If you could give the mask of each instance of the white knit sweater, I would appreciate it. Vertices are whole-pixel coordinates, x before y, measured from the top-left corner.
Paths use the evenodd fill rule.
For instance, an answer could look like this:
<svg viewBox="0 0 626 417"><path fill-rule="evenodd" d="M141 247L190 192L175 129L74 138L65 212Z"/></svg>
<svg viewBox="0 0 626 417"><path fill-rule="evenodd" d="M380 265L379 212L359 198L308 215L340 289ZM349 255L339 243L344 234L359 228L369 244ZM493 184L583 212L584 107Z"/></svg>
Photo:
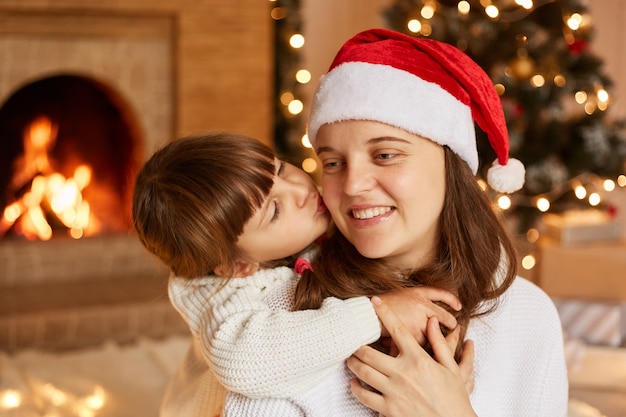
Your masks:
<svg viewBox="0 0 626 417"><path fill-rule="evenodd" d="M346 300L326 299L320 309L294 312L287 311L291 304L291 292L298 280L292 269L281 267L259 271L250 277L227 279L212 277L189 279L171 277L169 284L169 294L171 302L188 324L193 336L193 343L179 368L169 383L161 409L161 417L177 417L214 416L221 413L226 389L252 398L271 397L288 397L302 392L321 381L348 358L360 346L371 343L380 337L380 324L368 298L360 297ZM278 311L272 310L265 299L278 287L283 289L271 303Z"/></svg>
<svg viewBox="0 0 626 417"><path fill-rule="evenodd" d="M328 298L321 309L302 312L272 311L277 308L288 309L297 279L287 267L260 272L248 278L224 281L214 278L187 280L172 277L170 284L170 298L189 325L194 336L194 343L184 362L172 380L164 399L161 416L191 417L223 415L229 417L256 416L371 416L372 412L359 405L350 394L348 386L349 372L342 363L358 346L369 343L379 336L378 322L367 299L361 298L343 301ZM474 387L470 400L477 414L482 417L565 417L567 413L567 379L560 322L555 307L545 293L528 281L518 278L500 300L497 310L470 323L466 336L475 342ZM225 390L218 380L230 391L223 411ZM248 397L274 397L257 400Z"/></svg>

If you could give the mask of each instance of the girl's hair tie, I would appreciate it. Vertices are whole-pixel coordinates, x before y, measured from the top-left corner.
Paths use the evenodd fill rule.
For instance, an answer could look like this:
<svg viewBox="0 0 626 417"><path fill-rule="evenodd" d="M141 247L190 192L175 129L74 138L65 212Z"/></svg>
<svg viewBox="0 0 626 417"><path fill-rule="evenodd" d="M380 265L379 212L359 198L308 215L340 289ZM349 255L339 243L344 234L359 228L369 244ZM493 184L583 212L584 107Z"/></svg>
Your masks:
<svg viewBox="0 0 626 417"><path fill-rule="evenodd" d="M295 272L299 275L303 275L301 274L306 270L314 271L310 263L307 259L303 258L297 258L295 261L294 268Z"/></svg>

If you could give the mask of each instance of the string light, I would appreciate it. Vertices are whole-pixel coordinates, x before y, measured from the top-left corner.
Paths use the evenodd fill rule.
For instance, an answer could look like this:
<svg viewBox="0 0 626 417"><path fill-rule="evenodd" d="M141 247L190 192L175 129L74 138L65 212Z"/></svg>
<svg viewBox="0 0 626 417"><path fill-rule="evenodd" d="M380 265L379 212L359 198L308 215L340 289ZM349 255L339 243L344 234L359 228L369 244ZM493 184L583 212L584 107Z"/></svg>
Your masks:
<svg viewBox="0 0 626 417"><path fill-rule="evenodd" d="M295 34L290 37L289 43L293 48L298 49L302 48L304 46L305 40L304 36L300 34Z"/></svg>
<svg viewBox="0 0 626 417"><path fill-rule="evenodd" d="M487 16L493 19L496 19L499 15L500 13L498 8L494 5L489 5L485 8L485 12Z"/></svg>
<svg viewBox="0 0 626 417"><path fill-rule="evenodd" d="M471 6L469 2L464 0L460 1L459 2L457 5L458 12L463 15L468 15L471 9Z"/></svg>

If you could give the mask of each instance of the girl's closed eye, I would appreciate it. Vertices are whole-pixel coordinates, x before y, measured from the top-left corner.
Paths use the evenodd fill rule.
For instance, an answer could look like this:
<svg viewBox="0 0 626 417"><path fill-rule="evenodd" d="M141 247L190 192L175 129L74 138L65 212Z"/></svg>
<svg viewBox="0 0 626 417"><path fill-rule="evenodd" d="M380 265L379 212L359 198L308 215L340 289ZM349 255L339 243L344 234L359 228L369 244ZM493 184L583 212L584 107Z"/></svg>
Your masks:
<svg viewBox="0 0 626 417"><path fill-rule="evenodd" d="M281 176L283 174L285 166L285 162L281 160L279 160L278 163L278 165L276 173L277 176Z"/></svg>
<svg viewBox="0 0 626 417"><path fill-rule="evenodd" d="M279 217L281 210L280 208L280 204L278 200L274 200L273 202L274 206L274 211L272 216L270 222L271 223L275 222Z"/></svg>
<svg viewBox="0 0 626 417"><path fill-rule="evenodd" d="M278 200L273 200L274 209L270 222L271 223L275 222L278 218L280 214L281 210L280 209L280 204ZM276 176L280 177L284 172L285 168L285 162L281 160L279 160L276 172Z"/></svg>

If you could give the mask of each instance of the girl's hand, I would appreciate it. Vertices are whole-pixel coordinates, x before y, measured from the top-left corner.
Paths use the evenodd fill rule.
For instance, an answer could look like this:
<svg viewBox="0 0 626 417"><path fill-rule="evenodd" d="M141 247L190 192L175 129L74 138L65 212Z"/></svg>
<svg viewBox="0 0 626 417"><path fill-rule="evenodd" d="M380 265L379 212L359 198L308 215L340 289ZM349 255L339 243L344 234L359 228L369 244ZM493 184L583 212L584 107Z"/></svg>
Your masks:
<svg viewBox="0 0 626 417"><path fill-rule="evenodd" d="M441 302L449 306L454 310L459 311L462 306L460 301L455 295L448 291L442 289L431 287L413 287L380 295L379 297L387 307L385 308L391 309L400 320L408 329L420 345L424 345L426 338L426 325L429 318L436 317L440 323L450 329L455 329L457 326L457 321L453 315L435 302ZM381 320L381 335L387 338L390 334Z"/></svg>
<svg viewBox="0 0 626 417"><path fill-rule="evenodd" d="M468 369L471 381L471 364L473 360L473 348L471 344L467 345L460 366L454 361L454 348L458 339L458 331L450 333L448 341L443 337L436 317L429 319L427 326L427 336L434 352L434 359L419 345L413 336L387 304L373 297L375 308L380 318L384 323L399 350L397 357L387 355L367 346L360 348L347 362L348 366L358 378L352 381L352 392L361 403L387 417L408 417L412 416L429 417L476 417L469 400L467 379ZM362 385L360 381L371 387L374 391Z"/></svg>

